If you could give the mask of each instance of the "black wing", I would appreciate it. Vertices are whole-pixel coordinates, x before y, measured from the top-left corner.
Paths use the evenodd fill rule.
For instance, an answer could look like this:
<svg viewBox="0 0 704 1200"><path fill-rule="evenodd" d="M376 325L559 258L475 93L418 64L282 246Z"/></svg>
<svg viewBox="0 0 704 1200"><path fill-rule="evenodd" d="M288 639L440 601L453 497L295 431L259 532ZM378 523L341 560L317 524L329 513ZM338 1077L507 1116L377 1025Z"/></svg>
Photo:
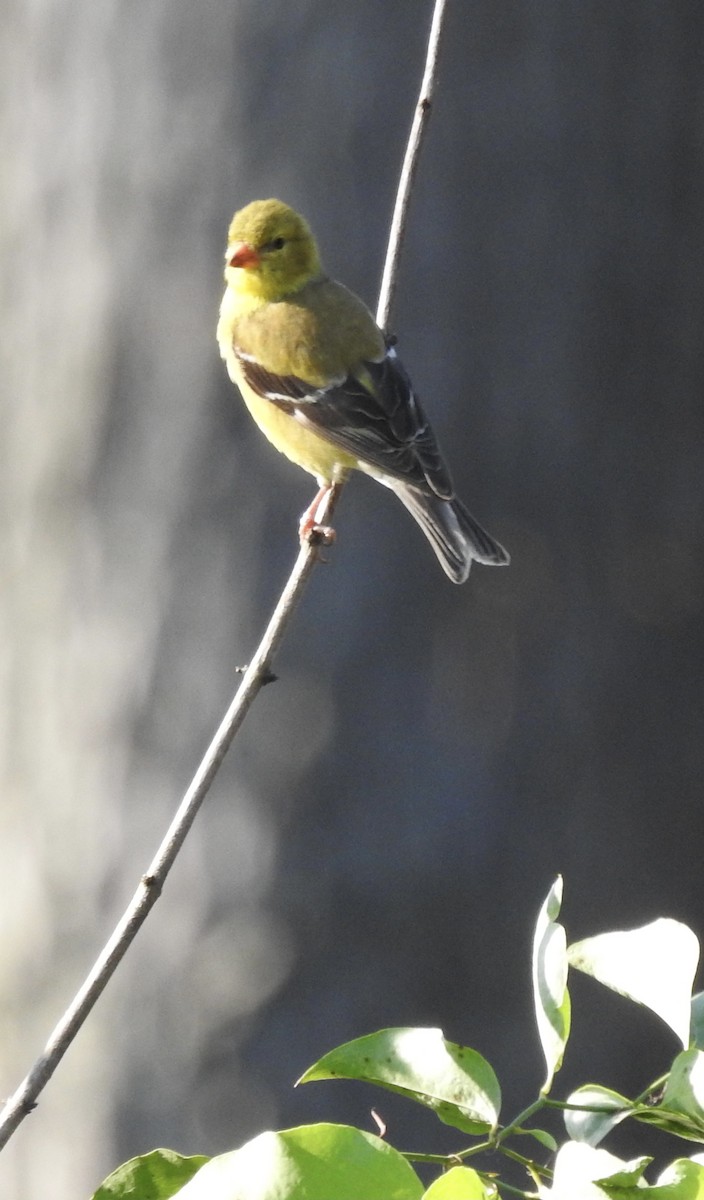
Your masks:
<svg viewBox="0 0 704 1200"><path fill-rule="evenodd" d="M381 361L362 363L359 374L335 380L325 388L318 388L295 376L280 376L268 371L250 356L234 348L246 382L259 395L267 399L347 452L381 473L415 485L444 499L451 499L454 493L451 479L431 427L413 390L410 380L391 346Z"/></svg>

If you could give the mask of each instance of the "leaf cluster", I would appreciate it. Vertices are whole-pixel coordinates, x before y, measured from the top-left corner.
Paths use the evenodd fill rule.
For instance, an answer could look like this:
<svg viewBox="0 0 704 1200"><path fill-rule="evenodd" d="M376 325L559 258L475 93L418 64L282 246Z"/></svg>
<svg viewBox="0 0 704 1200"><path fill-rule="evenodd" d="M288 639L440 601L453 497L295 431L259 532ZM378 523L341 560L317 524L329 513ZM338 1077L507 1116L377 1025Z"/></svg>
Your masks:
<svg viewBox="0 0 704 1200"><path fill-rule="evenodd" d="M377 1135L344 1125L320 1124L261 1134L238 1149L209 1159L158 1150L123 1165L100 1186L92 1200L345 1200L489 1200L512 1195L552 1200L646 1200L646 1190L654 1200L704 1200L704 993L691 995L700 952L698 939L686 925L664 917L636 930L605 933L569 945L560 917L563 881L556 879L538 915L533 943L532 972L536 1021L547 1073L534 1101L507 1123L501 1123L501 1087L491 1064L474 1049L447 1041L437 1028L391 1028L353 1040L327 1053L304 1073L298 1083L344 1078L364 1081L396 1093L430 1109L438 1119L473 1140L450 1155L403 1153ZM601 1084L587 1083L560 1101L551 1094L570 1034L571 1008L568 984L570 969L577 969L656 1014L671 1028L681 1047L667 1071L632 1100ZM616 1125L628 1120L663 1130L703 1149L673 1162L652 1183L645 1177L652 1155L625 1162L600 1145ZM490 1152L524 1167L528 1186L520 1188L482 1167L482 1156ZM546 1109L562 1110L567 1138L559 1147L551 1132L529 1122ZM415 1161L438 1165L439 1174L427 1188L412 1165ZM526 1154L526 1137L535 1148Z"/></svg>

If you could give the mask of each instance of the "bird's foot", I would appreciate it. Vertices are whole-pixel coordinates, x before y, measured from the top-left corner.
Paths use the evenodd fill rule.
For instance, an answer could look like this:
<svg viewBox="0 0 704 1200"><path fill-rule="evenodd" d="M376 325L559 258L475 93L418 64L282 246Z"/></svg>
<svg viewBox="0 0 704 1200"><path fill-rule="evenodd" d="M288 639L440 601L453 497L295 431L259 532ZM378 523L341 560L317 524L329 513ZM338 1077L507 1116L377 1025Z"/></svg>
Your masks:
<svg viewBox="0 0 704 1200"><path fill-rule="evenodd" d="M313 501L302 515L299 524L299 537L301 542L316 546L327 546L332 544L336 536L334 528L320 523L319 516L328 497L334 485L326 484L321 486Z"/></svg>

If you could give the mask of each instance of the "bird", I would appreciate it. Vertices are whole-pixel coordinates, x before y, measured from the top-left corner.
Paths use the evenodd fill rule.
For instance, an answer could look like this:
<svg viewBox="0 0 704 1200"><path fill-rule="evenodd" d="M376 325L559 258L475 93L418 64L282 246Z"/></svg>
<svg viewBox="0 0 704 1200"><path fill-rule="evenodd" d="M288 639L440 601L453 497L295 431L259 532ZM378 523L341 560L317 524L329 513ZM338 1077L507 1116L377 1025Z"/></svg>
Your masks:
<svg viewBox="0 0 704 1200"><path fill-rule="evenodd" d="M317 479L319 491L299 523L301 541L320 533L335 536L317 525L317 515L331 488L345 481L351 470L360 470L392 490L407 508L424 533L448 577L457 584L466 581L473 560L489 565L508 565L510 555L471 515L458 498L434 433L398 354L394 338L386 337L364 302L345 286L325 275L316 242L306 219L279 199L255 200L236 212L229 226L224 273L226 286L219 314L217 341L228 371L257 425L278 450Z"/></svg>

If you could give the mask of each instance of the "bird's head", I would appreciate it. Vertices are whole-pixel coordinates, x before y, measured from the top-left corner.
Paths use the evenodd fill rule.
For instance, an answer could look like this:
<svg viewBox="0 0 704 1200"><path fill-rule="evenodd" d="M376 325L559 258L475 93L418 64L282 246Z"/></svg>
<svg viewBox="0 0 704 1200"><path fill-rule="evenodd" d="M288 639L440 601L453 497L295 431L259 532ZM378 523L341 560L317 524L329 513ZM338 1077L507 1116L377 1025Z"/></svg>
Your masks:
<svg viewBox="0 0 704 1200"><path fill-rule="evenodd" d="M321 267L316 244L306 221L290 207L275 198L251 203L236 213L230 224L225 262L225 279L230 287L254 300L275 301L297 291L306 283L320 274Z"/></svg>

